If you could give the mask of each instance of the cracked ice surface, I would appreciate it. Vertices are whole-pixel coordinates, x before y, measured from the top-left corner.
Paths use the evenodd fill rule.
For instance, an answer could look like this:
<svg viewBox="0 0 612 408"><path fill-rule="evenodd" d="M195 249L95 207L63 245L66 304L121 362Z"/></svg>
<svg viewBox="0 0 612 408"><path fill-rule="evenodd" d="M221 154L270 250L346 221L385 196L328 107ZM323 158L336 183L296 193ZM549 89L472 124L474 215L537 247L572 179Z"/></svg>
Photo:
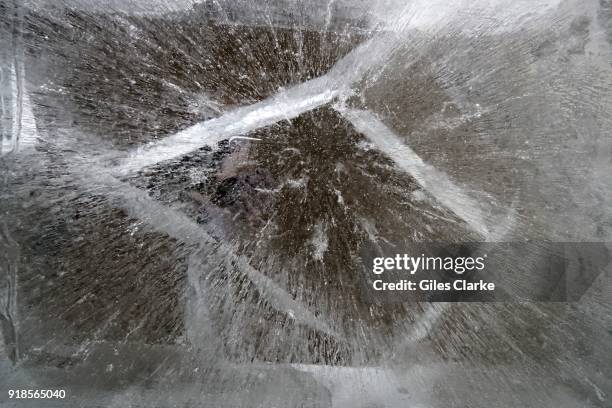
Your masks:
<svg viewBox="0 0 612 408"><path fill-rule="evenodd" d="M313 1L68 1L61 3L40 0L0 4L0 95L2 99L0 209L0 401L10 407L5 389L65 388L70 398L56 406L263 407L491 407L608 407L612 397L612 288L608 270L578 303L377 304L366 300L362 291L361 257L388 247L408 248L422 241L609 241L612 236L612 138L612 2L605 0ZM512 280L541 285L539 271L516 269ZM547 251L544 246L524 257L537 258Z"/></svg>

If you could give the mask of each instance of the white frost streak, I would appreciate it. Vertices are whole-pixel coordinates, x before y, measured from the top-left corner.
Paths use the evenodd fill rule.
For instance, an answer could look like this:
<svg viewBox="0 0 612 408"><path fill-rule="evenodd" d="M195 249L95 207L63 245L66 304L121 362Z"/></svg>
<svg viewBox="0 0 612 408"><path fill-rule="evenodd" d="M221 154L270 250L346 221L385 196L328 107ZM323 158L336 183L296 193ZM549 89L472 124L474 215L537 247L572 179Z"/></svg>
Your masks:
<svg viewBox="0 0 612 408"><path fill-rule="evenodd" d="M489 237L489 231L483 213L478 202L470 197L458 186L451 181L447 175L424 162L413 150L402 142L394 132L385 125L371 112L351 109L340 109L339 111L357 130L365 135L381 151L393 160L399 167L413 176L419 184L442 204L462 219L477 232L485 237Z"/></svg>
<svg viewBox="0 0 612 408"><path fill-rule="evenodd" d="M314 229L313 235L311 239L311 245L313 248L313 256L315 260L322 261L324 258L324 256L328 249L329 241L326 229L322 223L317 223Z"/></svg>
<svg viewBox="0 0 612 408"><path fill-rule="evenodd" d="M28 93L24 91L23 94L22 106L21 129L19 143L19 151L30 151L35 145L38 137L34 115L33 113L31 101Z"/></svg>
<svg viewBox="0 0 612 408"><path fill-rule="evenodd" d="M149 197L147 193L139 189L119 180L103 169L92 167L73 169L73 175L86 175L82 183L87 186L93 185L97 188L102 187L109 198L128 212L130 216L137 218L156 230L165 233L182 242L200 247L215 247L220 259L224 259L246 275L262 294L274 309L284 312L289 311L298 324L303 324L337 338L342 338L324 322L313 314L302 304L293 299L289 293L255 268L253 268L245 257L236 254L231 246L217 240L186 216L165 205L161 204Z"/></svg>
<svg viewBox="0 0 612 408"><path fill-rule="evenodd" d="M323 86L323 81L313 80L283 92L270 99L245 107L239 108L220 117L193 126L157 142L136 150L119 168L119 173L126 173L136 171L145 167L189 153L205 145L214 146L220 141L235 136L239 136L262 127L270 125L283 120L288 120L333 100L338 92L327 89Z"/></svg>
<svg viewBox="0 0 612 408"><path fill-rule="evenodd" d="M285 120L289 120L318 107L331 102L334 98L345 97L351 93L351 85L372 68L384 64L396 48L399 38L396 33L380 33L357 47L336 63L327 74L282 91L267 99L249 106L238 108L219 117L198 124L136 150L116 170L120 174L126 174L163 161L172 159L191 152L207 145L212 147L222 140L246 134L254 130Z"/></svg>
<svg viewBox="0 0 612 408"><path fill-rule="evenodd" d="M23 83L24 72L21 64L11 66L10 89L12 100L10 106L6 106L7 102L1 97L2 110L8 110L12 116L13 120L12 126L8 134L0 135L0 155L19 152L28 151L35 145L37 137L37 133L34 115L32 109L31 101Z"/></svg>

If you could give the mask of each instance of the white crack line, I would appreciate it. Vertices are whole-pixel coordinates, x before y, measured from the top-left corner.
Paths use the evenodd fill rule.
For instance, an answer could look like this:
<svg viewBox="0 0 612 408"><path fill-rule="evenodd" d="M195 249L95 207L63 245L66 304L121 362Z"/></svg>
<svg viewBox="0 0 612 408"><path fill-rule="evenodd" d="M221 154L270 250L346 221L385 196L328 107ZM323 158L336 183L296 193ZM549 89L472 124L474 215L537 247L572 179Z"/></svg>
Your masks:
<svg viewBox="0 0 612 408"><path fill-rule="evenodd" d="M358 131L366 136L376 147L390 158L402 169L414 177L420 185L442 204L467 223L472 229L486 238L492 235L487 225L486 219L480 204L465 193L462 188L453 183L446 174L426 163L408 146L403 143L398 136L372 113L368 111L337 107L337 111L351 123Z"/></svg>
<svg viewBox="0 0 612 408"><path fill-rule="evenodd" d="M281 93L270 99L248 106L236 109L218 118L212 119L195 125L157 142L141 147L135 151L113 171L119 174L125 174L137 171L148 166L184 155L207 145L213 147L222 140L243 135L254 130L285 120L289 120L315 108L330 102L338 95L337 91L327 89L321 90L322 86L315 86L313 80Z"/></svg>
<svg viewBox="0 0 612 408"><path fill-rule="evenodd" d="M344 339L325 322L316 316L301 303L293 299L289 293L269 278L250 265L249 261L244 256L236 254L231 246L217 240L205 231L187 216L149 197L146 192L121 181L109 173L107 169L85 164L71 169L73 174L82 178L83 185L94 185L96 189L102 187L107 197L116 205L126 210L129 215L144 222L157 231L164 233L184 243L193 245L199 248L208 247L216 248L216 252L220 258L236 266L236 268L247 276L273 308L282 312L289 313L296 322L318 330L338 339Z"/></svg>
<svg viewBox="0 0 612 408"><path fill-rule="evenodd" d="M136 149L113 170L113 174L128 174L160 162L176 158L206 146L215 147L219 141L233 137L242 136L254 130L274 124L283 120L290 120L304 113L329 103L339 97L345 97L351 93L350 87L369 70L386 62L393 53L399 43L399 33L382 32L361 44L333 65L327 74L281 91L275 95L260 102L233 110L219 117L196 124L175 134Z"/></svg>

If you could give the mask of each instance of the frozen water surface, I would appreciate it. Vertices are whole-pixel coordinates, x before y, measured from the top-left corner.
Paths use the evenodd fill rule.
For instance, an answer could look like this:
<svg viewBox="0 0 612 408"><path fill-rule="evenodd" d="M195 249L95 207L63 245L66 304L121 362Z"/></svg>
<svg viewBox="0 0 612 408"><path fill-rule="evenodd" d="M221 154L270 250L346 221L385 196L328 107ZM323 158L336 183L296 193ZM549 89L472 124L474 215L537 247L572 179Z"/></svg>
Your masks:
<svg viewBox="0 0 612 408"><path fill-rule="evenodd" d="M16 1L0 2L0 169L0 402L1 406L224 407L612 407L612 285L609 267L577 303L375 303L364 298L361 256L389 247L409 248L419 242L567 241L612 242L612 8L610 0L484 0L176 1ZM65 389L68 399L47 401L8 399L8 389ZM514 279L525 284L541 282L538 270L517 269ZM525 256L539 258L546 246Z"/></svg>

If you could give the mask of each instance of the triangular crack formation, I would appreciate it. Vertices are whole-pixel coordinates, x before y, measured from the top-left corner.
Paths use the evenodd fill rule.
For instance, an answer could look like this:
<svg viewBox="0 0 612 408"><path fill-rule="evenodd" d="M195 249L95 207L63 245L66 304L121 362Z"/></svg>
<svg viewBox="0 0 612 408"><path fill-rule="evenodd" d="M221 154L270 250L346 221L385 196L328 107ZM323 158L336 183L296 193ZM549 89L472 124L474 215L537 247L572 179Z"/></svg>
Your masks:
<svg viewBox="0 0 612 408"><path fill-rule="evenodd" d="M246 137L259 140L220 141L214 149L204 148L174 161L166 162L147 168L129 179L131 183L145 190L156 199L178 208L224 242L233 242L233 249L243 265L238 270L260 270L255 275L247 273L240 279L227 267L217 268L211 280L213 287L226 286L228 281L247 278L257 286L258 276L269 280L291 299L309 309L317 316L337 316L336 310L347 311L333 326L343 326L348 333L367 333L364 343L389 332L391 322L400 316L408 322L418 314L400 305L371 306L362 300L363 253L374 253L392 244L408 248L414 241L444 241L477 240L481 237L471 225L441 203L436 196L421 186L418 179L409 174L412 169L403 167L391 159L394 151L383 151L369 138L328 103L300 115L245 133ZM325 362L334 362L337 357L346 363L349 357L337 346L327 345ZM259 291L264 298L244 296L241 283L233 295L255 307L270 294ZM226 302L213 302L220 316L233 316ZM276 309L293 320L297 312L294 307L277 305ZM378 330L346 330L347 325L380 326ZM307 296L314 291L320 295L315 306ZM336 341L344 336L326 329Z"/></svg>

